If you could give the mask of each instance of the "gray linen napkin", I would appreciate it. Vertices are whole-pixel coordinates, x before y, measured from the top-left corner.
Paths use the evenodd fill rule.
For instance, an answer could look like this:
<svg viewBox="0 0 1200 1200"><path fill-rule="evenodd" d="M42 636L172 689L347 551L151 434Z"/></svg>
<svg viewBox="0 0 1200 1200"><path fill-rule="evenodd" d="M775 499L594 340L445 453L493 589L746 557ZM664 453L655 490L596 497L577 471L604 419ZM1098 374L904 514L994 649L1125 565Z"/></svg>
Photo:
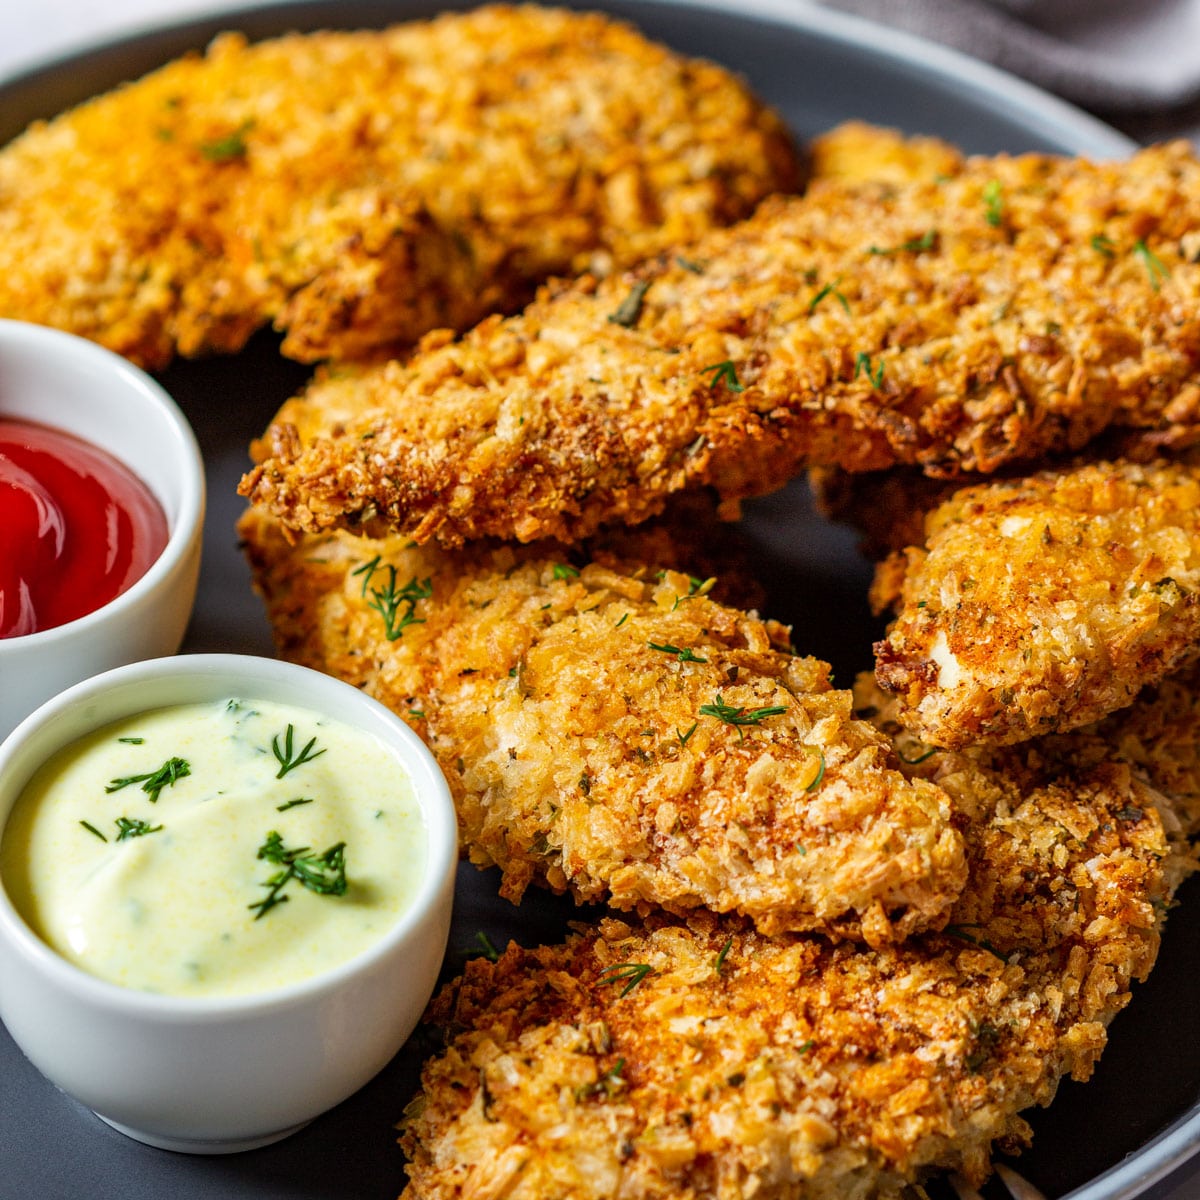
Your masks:
<svg viewBox="0 0 1200 1200"><path fill-rule="evenodd" d="M989 61L1088 108L1111 113L1151 112L1179 106L1200 99L1200 0L820 0L824 4L914 32Z"/></svg>

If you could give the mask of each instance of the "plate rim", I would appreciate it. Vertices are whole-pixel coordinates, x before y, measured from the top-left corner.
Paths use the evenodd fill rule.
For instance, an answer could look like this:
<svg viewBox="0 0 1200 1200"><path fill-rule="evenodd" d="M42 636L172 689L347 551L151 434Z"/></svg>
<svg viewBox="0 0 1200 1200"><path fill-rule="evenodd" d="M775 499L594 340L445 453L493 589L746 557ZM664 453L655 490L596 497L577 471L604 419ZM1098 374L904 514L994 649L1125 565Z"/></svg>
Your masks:
<svg viewBox="0 0 1200 1200"><path fill-rule="evenodd" d="M990 97L1005 105L1016 121L1032 131L1070 146L1077 155L1125 159L1137 149L1139 143L1083 109L1005 70L929 39L809 0L646 0L647 7L663 6L712 12L758 23L782 25L806 37L856 50L978 97ZM277 24L276 36L307 12L335 10L334 0L267 0L255 4L227 0L217 6L162 20L145 19L132 26L33 59L13 73L0 74L0 107L10 94L19 93L87 61L187 37L198 43L237 22ZM1184 1166L1200 1149L1200 1103L1196 1104L1126 1158L1064 1196L1062 1200L1133 1200ZM405 11L416 6L412 0L367 0L382 13L394 7L396 22L421 18ZM368 28L360 21L339 25L330 19L325 28ZM447 4L446 9L473 7L486 0ZM595 0L594 8L603 11L605 0Z"/></svg>

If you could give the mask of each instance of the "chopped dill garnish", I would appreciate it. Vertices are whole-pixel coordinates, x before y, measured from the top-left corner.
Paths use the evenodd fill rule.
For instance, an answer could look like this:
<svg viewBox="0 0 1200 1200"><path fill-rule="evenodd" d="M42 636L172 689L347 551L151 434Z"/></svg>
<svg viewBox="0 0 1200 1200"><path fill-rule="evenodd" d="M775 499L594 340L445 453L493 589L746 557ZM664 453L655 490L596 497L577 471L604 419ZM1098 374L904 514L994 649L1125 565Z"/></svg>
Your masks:
<svg viewBox="0 0 1200 1200"><path fill-rule="evenodd" d="M566 580L579 577L580 571L570 564L560 563L555 563L552 568L552 575L555 580Z"/></svg>
<svg viewBox="0 0 1200 1200"><path fill-rule="evenodd" d="M947 924L941 932L951 937L982 949L1004 962L1003 957L990 942L985 939L967 932L966 930L980 928L976 925L965 925Z"/></svg>
<svg viewBox="0 0 1200 1200"><path fill-rule="evenodd" d="M426 714L424 709L410 708L408 711L408 715L414 719L420 720L425 718ZM516 672L516 667L510 669L509 676L515 676Z"/></svg>
<svg viewBox="0 0 1200 1200"><path fill-rule="evenodd" d="M685 733L676 728L676 735L681 747L685 747L698 727L698 722L694 722Z"/></svg>
<svg viewBox="0 0 1200 1200"><path fill-rule="evenodd" d="M884 378L885 364L883 356L879 357L877 367L872 368L871 357L865 352L860 352L855 356L854 371L852 379L857 379L860 372L864 372L874 388L878 390L881 386Z"/></svg>
<svg viewBox="0 0 1200 1200"><path fill-rule="evenodd" d="M117 842L145 835L162 830L163 825L151 825L147 822L139 819L131 819L123 816L115 819L118 830Z"/></svg>
<svg viewBox="0 0 1200 1200"><path fill-rule="evenodd" d="M841 276L819 289L809 302L807 312L811 316L823 300L832 295L841 305L846 313L850 313L850 305L846 298L837 288L841 281Z"/></svg>
<svg viewBox="0 0 1200 1200"><path fill-rule="evenodd" d="M632 328L636 326L641 313L645 296L650 286L650 281L641 281L633 285L629 293L614 312L607 317L608 321L626 328Z"/></svg>
<svg viewBox="0 0 1200 1200"><path fill-rule="evenodd" d="M914 757L908 757L901 751L897 748L897 754L901 761L908 765L918 765L928 760L939 752L939 747L931 747Z"/></svg>
<svg viewBox="0 0 1200 1200"><path fill-rule="evenodd" d="M880 247L873 245L869 247L867 253L871 255L882 256L890 256L907 252L915 253L931 249L935 245L938 235L936 230L931 228L918 239L911 239L894 247Z"/></svg>
<svg viewBox="0 0 1200 1200"><path fill-rule="evenodd" d="M102 841L107 843L108 839L102 832L89 822L81 819L79 824Z"/></svg>
<svg viewBox="0 0 1200 1200"><path fill-rule="evenodd" d="M809 1039L796 1048L796 1054L807 1054L815 1045L815 1039Z"/></svg>
<svg viewBox="0 0 1200 1200"><path fill-rule="evenodd" d="M679 255L675 255L675 262L680 268L691 273L699 275L704 274L704 269L703 265Z"/></svg>
<svg viewBox="0 0 1200 1200"><path fill-rule="evenodd" d="M294 726L289 722L284 737L284 745L280 746L278 733L272 737L272 751L276 759L280 764L280 768L275 778L279 780L291 771L313 760L326 752L325 748L312 753L317 740L315 734L299 753L295 755L293 746Z"/></svg>
<svg viewBox="0 0 1200 1200"><path fill-rule="evenodd" d="M625 1064L625 1058L619 1058L617 1062L592 1083L578 1086L574 1091L575 1101L580 1102L594 1096L609 1098L626 1086L626 1081L621 1077Z"/></svg>
<svg viewBox="0 0 1200 1200"><path fill-rule="evenodd" d="M682 648L669 643L659 644L651 641L647 643L648 647L656 651L675 655L680 662L707 663L707 659L699 656L690 648Z"/></svg>
<svg viewBox="0 0 1200 1200"><path fill-rule="evenodd" d="M361 596L365 598L368 584L375 570L378 569L381 563L381 555L377 554L373 559L365 563L351 572L351 576L363 575L361 591Z"/></svg>
<svg viewBox="0 0 1200 1200"><path fill-rule="evenodd" d="M1003 219L1004 205L1002 184L997 180L992 180L984 188L983 195L986 211L986 219L988 224L994 228L999 226Z"/></svg>
<svg viewBox="0 0 1200 1200"><path fill-rule="evenodd" d="M120 743L135 745L139 745L144 744L144 737L120 737L116 740Z"/></svg>
<svg viewBox="0 0 1200 1200"><path fill-rule="evenodd" d="M815 791L820 785L824 778L826 770L826 761L824 753L820 748L814 748L805 746L804 749L814 752L819 758L819 764L817 772L813 779L805 786L805 791L810 792Z"/></svg>
<svg viewBox="0 0 1200 1200"><path fill-rule="evenodd" d="M261 885L269 889L266 898L246 907L257 911L254 920L259 919L277 905L288 901L289 897L280 893L293 880L316 894L341 896L346 892L347 884L344 855L345 842L338 842L319 855L308 854L308 846L290 850L286 848L279 833L271 830L258 851L256 858L284 867Z"/></svg>
<svg viewBox="0 0 1200 1200"><path fill-rule="evenodd" d="M786 713L787 709L783 706L769 706L748 710L744 707L737 707L725 704L722 695L718 693L713 704L702 705L698 711L700 715L714 717L727 724L737 727L740 738L744 738L744 726L758 726L767 717Z"/></svg>
<svg viewBox="0 0 1200 1200"><path fill-rule="evenodd" d="M368 607L379 613L384 621L387 640L394 641L400 638L405 628L412 624L424 623L424 619L415 617L415 608L418 601L432 597L431 576L422 581L414 577L402 587L397 587L397 575L395 567L389 564L381 569L387 573L387 581L382 587L369 587L370 597ZM365 597L371 577L370 572L364 580L363 593Z"/></svg>
<svg viewBox="0 0 1200 1200"><path fill-rule="evenodd" d="M720 363L713 364L700 370L701 376L713 372L712 378L709 382L710 389L715 389L718 383L724 382L729 391L739 394L745 390L738 377L735 365L732 360L726 360Z"/></svg>
<svg viewBox="0 0 1200 1200"><path fill-rule="evenodd" d="M1091 248L1106 258L1112 259L1115 255L1115 244L1110 238L1103 234L1095 234L1090 240Z"/></svg>
<svg viewBox="0 0 1200 1200"><path fill-rule="evenodd" d="M618 998L623 998L635 989L654 970L651 965L643 963L624 963L607 966L600 973L601 977L598 982L606 984L625 982L625 986L620 993Z"/></svg>
<svg viewBox="0 0 1200 1200"><path fill-rule="evenodd" d="M478 946L480 955L489 961L494 963L498 961L500 957L500 953L486 932L479 930L475 936L475 942Z"/></svg>
<svg viewBox="0 0 1200 1200"><path fill-rule="evenodd" d="M1143 239L1138 239L1134 246L1134 251L1142 260L1147 271L1152 288L1155 292L1159 292L1162 280L1170 278L1170 271L1166 266L1148 247Z"/></svg>
<svg viewBox="0 0 1200 1200"><path fill-rule="evenodd" d="M731 948L733 940L733 936L729 935L714 960L714 972L717 976L721 976L727 956Z"/></svg>
<svg viewBox="0 0 1200 1200"><path fill-rule="evenodd" d="M628 619L631 614L627 611L619 620L614 627L616 629L621 627Z"/></svg>
<svg viewBox="0 0 1200 1200"><path fill-rule="evenodd" d="M136 783L141 783L143 791L147 793L150 803L156 803L162 790L173 785L180 779L190 775L190 767L187 761L174 756L153 772L114 779L104 788L107 795Z"/></svg>
<svg viewBox="0 0 1200 1200"><path fill-rule="evenodd" d="M226 162L246 157L247 149L245 135L254 127L254 120L247 119L236 129L222 137L200 144L199 149L203 157L212 162Z"/></svg>
<svg viewBox="0 0 1200 1200"><path fill-rule="evenodd" d="M295 807L310 804L314 802L313 798L307 798L297 797L275 807L277 812L284 812Z"/></svg>

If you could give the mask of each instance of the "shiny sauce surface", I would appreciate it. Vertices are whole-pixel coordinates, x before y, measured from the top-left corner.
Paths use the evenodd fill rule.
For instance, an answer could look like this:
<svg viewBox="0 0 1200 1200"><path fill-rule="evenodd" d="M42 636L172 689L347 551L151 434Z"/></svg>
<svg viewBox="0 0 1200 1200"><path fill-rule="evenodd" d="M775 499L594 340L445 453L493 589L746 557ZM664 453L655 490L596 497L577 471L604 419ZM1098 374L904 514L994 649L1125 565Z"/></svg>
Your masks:
<svg viewBox="0 0 1200 1200"><path fill-rule="evenodd" d="M161 554L168 541L167 518L147 486L135 474L106 452L63 431L28 422L0 417L0 637L18 637L63 625L104 606L138 581Z"/></svg>
<svg viewBox="0 0 1200 1200"><path fill-rule="evenodd" d="M414 898L424 875L428 836L407 768L391 750L371 734L310 710L250 698L152 710L102 728L53 755L22 791L0 839L0 878L14 906L34 932L54 950L84 971L125 987L175 996L231 996L264 991L311 978L361 953L389 932Z"/></svg>

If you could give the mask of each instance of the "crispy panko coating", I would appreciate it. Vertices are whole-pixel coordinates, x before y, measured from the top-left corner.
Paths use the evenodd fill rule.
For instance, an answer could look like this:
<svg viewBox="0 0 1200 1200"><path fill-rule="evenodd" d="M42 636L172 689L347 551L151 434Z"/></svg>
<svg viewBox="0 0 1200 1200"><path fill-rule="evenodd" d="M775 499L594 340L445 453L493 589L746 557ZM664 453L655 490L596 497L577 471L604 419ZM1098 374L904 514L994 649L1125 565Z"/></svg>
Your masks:
<svg viewBox="0 0 1200 1200"><path fill-rule="evenodd" d="M490 312L519 308L547 274L610 270L748 214L766 194L799 186L798 158L782 122L721 67L677 56L605 16L537 8L496 6L376 31L288 36L251 46L237 34L29 131L0 154L0 315L54 325L94 339L147 366L163 366L173 355L238 350L255 328L272 321L287 334L284 352L301 359L360 356L385 343L411 343L432 327L466 328Z"/></svg>
<svg viewBox="0 0 1200 1200"><path fill-rule="evenodd" d="M889 558L877 571L873 597L877 608L894 607L899 614L875 650L879 683L900 697L903 722L929 744L956 748L980 742L1008 743L1092 723L1129 704L1141 687L1159 681L1195 653L1200 639L1200 468L1162 461L1152 464L1096 463L962 489L925 517L923 542Z"/></svg>
<svg viewBox="0 0 1200 1200"><path fill-rule="evenodd" d="M831 179L854 183L892 182L899 183L948 177L961 170L965 161L963 154L955 147L938 138L904 134L896 130L850 120L813 139L809 147L810 176L814 179Z"/></svg>
<svg viewBox="0 0 1200 1200"><path fill-rule="evenodd" d="M680 913L699 906L749 915L762 930L811 929L883 943L941 922L965 880L962 844L948 801L936 786L903 777L886 738L851 714L851 695L831 688L826 664L778 649L783 629L712 601L708 582L674 572L630 574L627 566L570 565L562 547L474 547L456 553L340 534L306 538L293 547L270 517L252 509L240 527L283 656L355 683L411 722L434 751L455 792L464 846L476 865L500 865L503 895L517 902L531 881L624 909L658 906Z"/></svg>
<svg viewBox="0 0 1200 1200"><path fill-rule="evenodd" d="M575 539L610 521L635 522L660 510L667 494L699 484L712 485L728 503L776 488L807 464L861 471L910 462L935 475L994 470L1050 452L1075 450L1110 424L1181 442L1200 430L1200 265L1190 261L1200 215L1200 165L1183 144L1146 149L1128 162L1104 165L1039 157L973 160L954 178L905 184L850 185L820 180L800 199L772 198L751 219L620 277L553 287L518 317L488 320L459 341L432 335L412 359L320 381L306 399L314 409L360 414L302 439L285 417L258 449L259 465L243 482L244 493L306 532L341 526L453 543L479 536Z"/></svg>
<svg viewBox="0 0 1200 1200"><path fill-rule="evenodd" d="M1154 963L1161 920L1173 888L1190 865L1170 803L1116 758L1093 755L1093 739L1052 759L1029 748L944 755L919 767L942 781L971 819L966 831L972 875L945 931L874 951L797 934L768 939L731 920L696 914L685 923L655 917L640 925L607 920L555 947L527 950L511 945L497 964L477 959L436 1001L431 1015L446 1028L448 1049L425 1066L422 1092L407 1111L402 1142L411 1159L405 1200L671 1197L776 1200L894 1200L932 1168L954 1169L977 1184L986 1173L992 1143L1021 1144L1029 1132L1018 1111L1051 1101L1061 1076L1086 1079L1106 1042L1106 1026Z"/></svg>

